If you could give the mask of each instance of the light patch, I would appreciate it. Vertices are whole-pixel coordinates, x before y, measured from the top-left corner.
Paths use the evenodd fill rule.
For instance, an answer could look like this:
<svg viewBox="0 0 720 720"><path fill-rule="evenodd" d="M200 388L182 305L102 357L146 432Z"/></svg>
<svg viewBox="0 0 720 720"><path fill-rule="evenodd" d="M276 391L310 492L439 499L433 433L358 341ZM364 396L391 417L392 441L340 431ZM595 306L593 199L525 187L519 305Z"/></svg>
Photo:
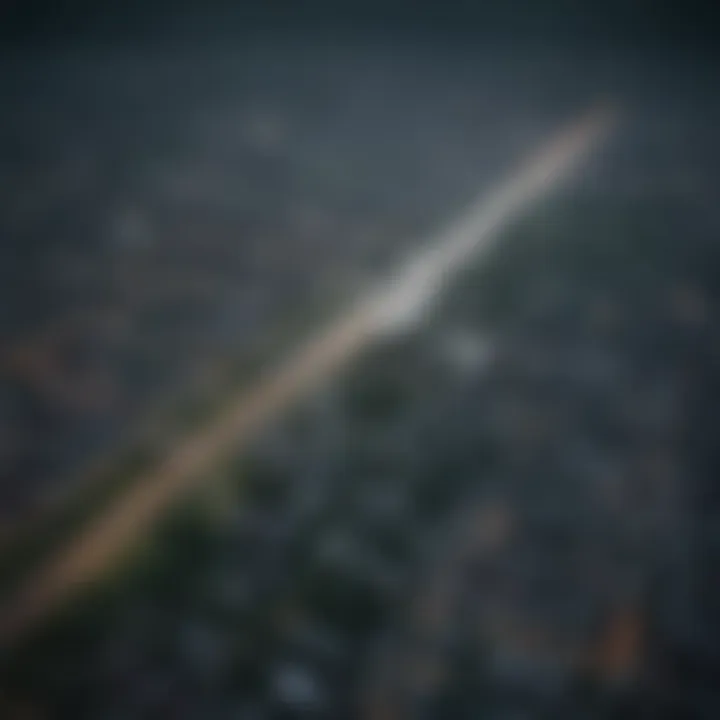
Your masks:
<svg viewBox="0 0 720 720"><path fill-rule="evenodd" d="M491 338L469 329L456 328L442 336L440 349L443 359L455 370L462 373L477 372L486 368L492 361L495 355L496 346Z"/></svg>

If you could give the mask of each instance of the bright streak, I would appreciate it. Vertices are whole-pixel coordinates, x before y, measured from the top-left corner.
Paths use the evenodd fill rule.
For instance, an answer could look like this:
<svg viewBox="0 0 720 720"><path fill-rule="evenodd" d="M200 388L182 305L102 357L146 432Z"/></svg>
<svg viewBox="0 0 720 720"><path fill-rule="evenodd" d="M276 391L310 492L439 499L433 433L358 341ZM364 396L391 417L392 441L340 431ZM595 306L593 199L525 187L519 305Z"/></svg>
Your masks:
<svg viewBox="0 0 720 720"><path fill-rule="evenodd" d="M382 332L394 332L415 324L422 320L444 287L469 260L476 262L493 247L498 231L526 209L528 204L567 176L612 125L614 114L611 110L601 109L591 113L544 148L536 158L488 197L481 195L457 222L430 242L427 249L399 271L386 287L378 289L373 299L376 328Z"/></svg>
<svg viewBox="0 0 720 720"><path fill-rule="evenodd" d="M0 612L0 643L7 643L45 617L77 589L93 581L116 562L126 550L146 533L164 510L181 495L206 478L205 473L225 454L242 450L263 429L311 389L334 373L380 336L417 324L463 265L487 252L500 229L514 219L527 205L555 187L609 131L614 121L614 112L604 109L593 111L562 132L506 182L487 197L479 198L448 230L430 239L425 250L405 263L389 280L368 292L351 309L328 328L324 329L232 403L231 407L218 418L175 446L168 456L113 505L61 549Z"/></svg>

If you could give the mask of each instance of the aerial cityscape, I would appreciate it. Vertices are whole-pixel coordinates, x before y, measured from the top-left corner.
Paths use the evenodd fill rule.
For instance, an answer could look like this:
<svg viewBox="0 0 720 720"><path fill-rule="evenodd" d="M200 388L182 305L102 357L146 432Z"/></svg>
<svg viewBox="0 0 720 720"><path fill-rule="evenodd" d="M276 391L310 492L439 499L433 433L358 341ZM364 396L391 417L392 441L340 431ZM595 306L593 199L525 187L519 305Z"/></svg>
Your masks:
<svg viewBox="0 0 720 720"><path fill-rule="evenodd" d="M717 311L720 294L720 106L715 65L696 48L625 44L473 41L472 33L316 31L291 25L231 35L176 29L160 37L7 46L0 69L0 333L0 718L371 718L715 718L720 712L720 636L715 426L719 396Z"/></svg>

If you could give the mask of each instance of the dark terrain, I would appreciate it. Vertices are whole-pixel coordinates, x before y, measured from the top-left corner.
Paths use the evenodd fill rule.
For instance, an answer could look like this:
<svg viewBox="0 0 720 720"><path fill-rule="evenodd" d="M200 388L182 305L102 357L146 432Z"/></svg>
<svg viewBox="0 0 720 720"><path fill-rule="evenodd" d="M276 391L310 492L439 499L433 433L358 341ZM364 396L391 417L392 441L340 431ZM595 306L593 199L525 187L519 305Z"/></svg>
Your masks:
<svg viewBox="0 0 720 720"><path fill-rule="evenodd" d="M717 74L709 56L682 46L510 44L455 36L283 32L231 41L176 41L12 49L0 77L5 112L0 127L0 203L2 322L0 457L2 508L10 519L59 495L90 456L115 447L147 415L228 359L239 356L299 307L341 303L497 180L557 126L598 97L612 96L624 114L616 134L573 184L517 221L487 264L469 269L421 329L386 342L266 434L252 452L217 469L222 481L171 516L136 564L5 659L0 692L9 717L132 718L715 718L720 712L717 684L720 614L715 432L719 382L720 220Z"/></svg>

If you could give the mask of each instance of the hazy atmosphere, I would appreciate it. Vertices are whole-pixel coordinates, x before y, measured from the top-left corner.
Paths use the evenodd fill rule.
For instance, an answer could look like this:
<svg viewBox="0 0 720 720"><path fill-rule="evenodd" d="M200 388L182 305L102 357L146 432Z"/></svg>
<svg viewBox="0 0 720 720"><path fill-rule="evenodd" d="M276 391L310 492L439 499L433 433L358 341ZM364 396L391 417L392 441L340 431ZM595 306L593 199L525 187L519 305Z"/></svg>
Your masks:
<svg viewBox="0 0 720 720"><path fill-rule="evenodd" d="M720 395L720 100L710 5L690 2L672 10L650 2L379 3L10 3L0 17L0 718L489 718L716 718L720 713L720 600L716 426Z"/></svg>

